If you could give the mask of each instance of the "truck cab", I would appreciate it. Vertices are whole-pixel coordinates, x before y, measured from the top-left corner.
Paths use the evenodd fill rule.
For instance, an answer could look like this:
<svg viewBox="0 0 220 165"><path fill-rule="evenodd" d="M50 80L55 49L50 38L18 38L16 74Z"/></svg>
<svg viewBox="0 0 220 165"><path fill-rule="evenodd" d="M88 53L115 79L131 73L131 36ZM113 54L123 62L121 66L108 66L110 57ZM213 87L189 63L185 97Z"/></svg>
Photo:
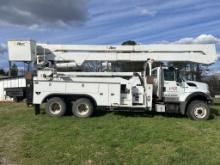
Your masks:
<svg viewBox="0 0 220 165"><path fill-rule="evenodd" d="M195 102L201 102L200 105L202 106L195 107L192 113L195 113L193 117L197 119L197 117L200 118L204 118L207 113L208 106L207 106L212 100L210 93L209 88L207 84L201 82L191 81L186 80L180 73L178 69L171 67L157 67L153 69L152 70L152 75L154 79L153 91L154 101L157 102L163 102L163 104L167 107L165 108L167 112L174 112L184 114L188 114L190 118L189 109L189 108L194 106Z"/></svg>

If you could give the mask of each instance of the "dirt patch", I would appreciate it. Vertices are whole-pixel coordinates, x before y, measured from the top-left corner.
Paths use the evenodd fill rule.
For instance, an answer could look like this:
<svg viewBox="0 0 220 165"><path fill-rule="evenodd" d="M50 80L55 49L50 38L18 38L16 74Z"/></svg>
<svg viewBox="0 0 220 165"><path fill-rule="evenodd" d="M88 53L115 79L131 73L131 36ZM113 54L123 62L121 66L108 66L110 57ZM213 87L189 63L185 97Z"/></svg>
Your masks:
<svg viewBox="0 0 220 165"><path fill-rule="evenodd" d="M7 159L2 155L0 155L0 165L9 165L10 164L8 160L9 159Z"/></svg>
<svg viewBox="0 0 220 165"><path fill-rule="evenodd" d="M18 163L19 162L22 160L19 160L19 151L20 145L22 141L23 134L23 130L22 127L18 126L16 127L6 126L2 128L0 128L1 139L0 137L0 165L15 164L14 162Z"/></svg>

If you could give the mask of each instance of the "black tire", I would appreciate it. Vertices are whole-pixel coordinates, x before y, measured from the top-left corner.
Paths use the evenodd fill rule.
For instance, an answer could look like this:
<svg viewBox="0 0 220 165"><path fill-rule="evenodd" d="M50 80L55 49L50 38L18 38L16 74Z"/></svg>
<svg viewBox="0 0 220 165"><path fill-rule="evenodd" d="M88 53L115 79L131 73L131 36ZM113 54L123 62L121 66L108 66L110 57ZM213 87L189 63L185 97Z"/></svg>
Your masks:
<svg viewBox="0 0 220 165"><path fill-rule="evenodd" d="M64 101L60 98L59 97L56 97L49 99L46 104L45 106L45 110L48 115L54 117L59 117L63 116L66 112L66 105Z"/></svg>
<svg viewBox="0 0 220 165"><path fill-rule="evenodd" d="M210 109L208 105L204 102L199 100L194 100L196 101L192 101L189 105L187 109L187 115L190 119L195 120L205 120L209 119L210 115Z"/></svg>
<svg viewBox="0 0 220 165"><path fill-rule="evenodd" d="M86 98L82 98L80 99L79 99L74 102L73 103L72 108L72 112L74 116L81 118L86 118L90 117L93 113L94 109L94 107L90 100Z"/></svg>

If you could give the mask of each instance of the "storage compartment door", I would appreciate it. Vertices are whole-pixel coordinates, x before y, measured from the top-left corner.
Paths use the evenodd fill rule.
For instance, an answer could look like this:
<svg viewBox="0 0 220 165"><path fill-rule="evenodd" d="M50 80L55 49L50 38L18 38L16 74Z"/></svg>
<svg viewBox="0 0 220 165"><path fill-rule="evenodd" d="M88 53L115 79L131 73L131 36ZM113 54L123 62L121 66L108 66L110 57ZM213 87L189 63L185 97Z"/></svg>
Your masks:
<svg viewBox="0 0 220 165"><path fill-rule="evenodd" d="M109 95L108 88L108 84L100 84L99 87L99 96L100 102L102 106L109 106Z"/></svg>
<svg viewBox="0 0 220 165"><path fill-rule="evenodd" d="M119 106L120 104L120 84L109 84L109 104L112 106Z"/></svg>

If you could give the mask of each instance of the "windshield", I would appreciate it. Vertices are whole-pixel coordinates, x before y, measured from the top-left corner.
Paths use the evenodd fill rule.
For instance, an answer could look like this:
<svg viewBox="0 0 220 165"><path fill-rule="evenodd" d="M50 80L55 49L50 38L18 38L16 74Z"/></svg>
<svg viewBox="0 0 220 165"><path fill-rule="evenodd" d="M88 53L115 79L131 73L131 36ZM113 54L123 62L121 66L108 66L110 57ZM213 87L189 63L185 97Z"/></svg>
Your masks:
<svg viewBox="0 0 220 165"><path fill-rule="evenodd" d="M164 72L164 80L167 81L172 81L181 82L186 81L183 75L183 73L181 73L178 69L172 68L168 68L170 69L165 69Z"/></svg>
<svg viewBox="0 0 220 165"><path fill-rule="evenodd" d="M176 70L177 78L177 82L181 82L186 81L186 79L183 74L183 73L180 72L182 71Z"/></svg>

